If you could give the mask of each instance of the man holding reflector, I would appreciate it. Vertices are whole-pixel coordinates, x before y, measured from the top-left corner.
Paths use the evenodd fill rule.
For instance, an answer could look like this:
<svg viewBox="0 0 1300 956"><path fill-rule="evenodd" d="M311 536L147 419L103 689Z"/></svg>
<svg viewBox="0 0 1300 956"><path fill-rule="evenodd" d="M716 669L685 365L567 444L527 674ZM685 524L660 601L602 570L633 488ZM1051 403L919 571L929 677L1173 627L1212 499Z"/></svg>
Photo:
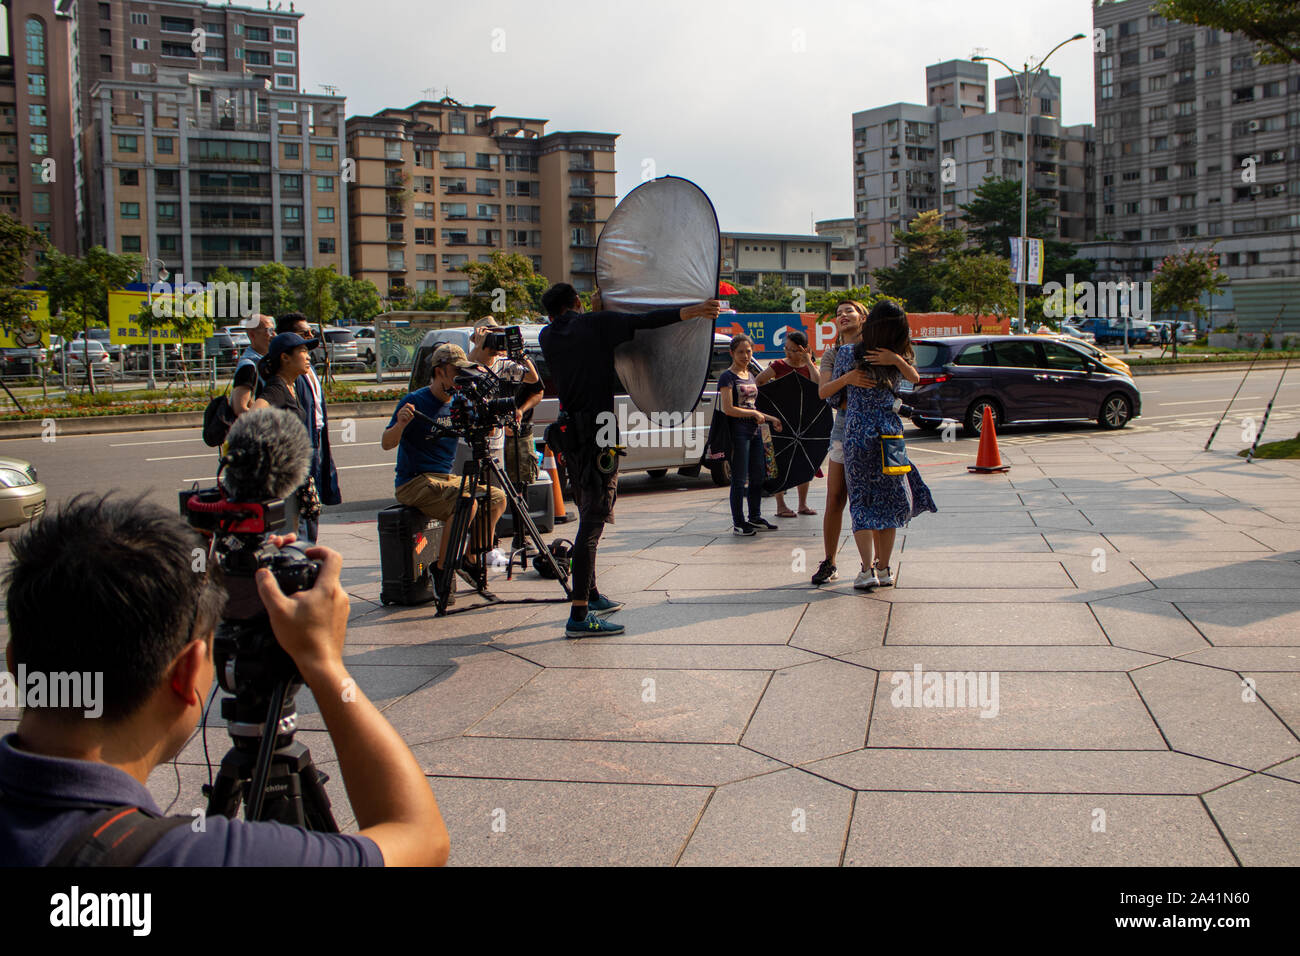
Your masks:
<svg viewBox="0 0 1300 956"><path fill-rule="evenodd" d="M637 331L656 329L697 318L708 320L710 331L721 307L716 298L693 305L634 314L609 311L583 312L581 300L572 285L563 282L552 286L541 298L551 323L540 332L539 343L554 380L562 410L557 422L547 429L547 447L559 448L580 518L573 550L571 614L566 626L566 637L596 637L622 633L624 628L598 616L623 607L597 591L595 570L597 546L606 522L611 521L617 490L618 447L607 442L615 417L615 348L632 340Z"/></svg>

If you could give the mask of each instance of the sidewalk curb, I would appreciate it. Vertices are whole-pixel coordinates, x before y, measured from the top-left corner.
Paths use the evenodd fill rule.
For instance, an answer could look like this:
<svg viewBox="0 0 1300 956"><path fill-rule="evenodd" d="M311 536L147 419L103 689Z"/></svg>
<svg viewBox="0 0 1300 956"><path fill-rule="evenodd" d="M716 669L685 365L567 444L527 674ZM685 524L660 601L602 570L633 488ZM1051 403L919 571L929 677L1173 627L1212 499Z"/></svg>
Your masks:
<svg viewBox="0 0 1300 956"><path fill-rule="evenodd" d="M1251 363L1247 361L1234 361L1232 362L1218 362L1190 363L1182 365L1134 365L1130 366L1134 376L1143 375L1203 372L1226 372L1251 368ZM1266 360L1254 364L1253 369L1281 369L1286 367L1286 360Z"/></svg>
<svg viewBox="0 0 1300 956"><path fill-rule="evenodd" d="M170 429L202 426L204 412L186 412L57 418L53 419L57 435L83 435ZM347 418L381 418L391 415L393 403L388 401L376 402L353 402L327 405L327 412L331 420L338 421ZM33 438L41 436L43 431L42 419L0 421L0 439Z"/></svg>

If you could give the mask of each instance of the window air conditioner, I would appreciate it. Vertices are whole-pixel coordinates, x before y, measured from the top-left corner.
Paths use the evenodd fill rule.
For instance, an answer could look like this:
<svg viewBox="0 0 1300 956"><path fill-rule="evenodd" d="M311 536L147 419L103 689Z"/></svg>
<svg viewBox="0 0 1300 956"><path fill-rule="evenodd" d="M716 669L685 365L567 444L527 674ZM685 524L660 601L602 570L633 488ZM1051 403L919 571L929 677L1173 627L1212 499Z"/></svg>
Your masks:
<svg viewBox="0 0 1300 956"><path fill-rule="evenodd" d="M1247 129L1251 132L1258 132L1262 126L1259 120L1251 120L1247 122Z"/></svg>

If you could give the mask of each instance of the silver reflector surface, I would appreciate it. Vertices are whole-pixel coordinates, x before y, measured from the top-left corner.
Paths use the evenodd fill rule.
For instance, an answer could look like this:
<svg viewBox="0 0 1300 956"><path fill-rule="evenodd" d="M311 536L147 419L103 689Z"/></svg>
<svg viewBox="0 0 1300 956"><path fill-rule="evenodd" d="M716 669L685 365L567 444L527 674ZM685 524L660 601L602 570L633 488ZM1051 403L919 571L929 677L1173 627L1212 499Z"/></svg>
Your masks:
<svg viewBox="0 0 1300 956"><path fill-rule="evenodd" d="M639 314L656 308L691 305L717 296L721 240L716 213L706 194L690 180L669 176L643 183L621 200L603 229L597 246L596 271L603 309ZM616 351L616 370L636 406L644 413L664 412L689 413L700 399L707 378L714 331L711 321L696 319L658 329L639 331L631 342L620 345Z"/></svg>

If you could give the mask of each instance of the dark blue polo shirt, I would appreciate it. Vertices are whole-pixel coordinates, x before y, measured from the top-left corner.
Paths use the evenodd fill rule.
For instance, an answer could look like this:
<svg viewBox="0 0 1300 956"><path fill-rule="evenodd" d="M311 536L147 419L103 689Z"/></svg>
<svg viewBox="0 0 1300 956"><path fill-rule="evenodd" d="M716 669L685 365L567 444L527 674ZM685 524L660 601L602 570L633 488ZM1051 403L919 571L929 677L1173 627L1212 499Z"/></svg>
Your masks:
<svg viewBox="0 0 1300 956"><path fill-rule="evenodd" d="M450 474L455 462L458 439L454 434L430 440L433 428L428 422L417 416L411 420L401 434L396 461L395 487L399 487L424 473ZM429 387L424 387L405 396L398 402L387 428L396 425L398 412L404 404L411 404L419 411L430 417L448 424L450 403L440 402Z"/></svg>
<svg viewBox="0 0 1300 956"><path fill-rule="evenodd" d="M16 733L0 739L0 865L45 866L101 807L81 809L61 806L69 802L138 806L158 815L159 811L149 791L129 774L107 764L42 756L26 752L15 747ZM370 838L354 835L316 833L277 823L250 823L218 816L202 818L204 831L196 833L191 826L177 826L159 839L140 861L142 866L381 866L385 863L378 846Z"/></svg>

